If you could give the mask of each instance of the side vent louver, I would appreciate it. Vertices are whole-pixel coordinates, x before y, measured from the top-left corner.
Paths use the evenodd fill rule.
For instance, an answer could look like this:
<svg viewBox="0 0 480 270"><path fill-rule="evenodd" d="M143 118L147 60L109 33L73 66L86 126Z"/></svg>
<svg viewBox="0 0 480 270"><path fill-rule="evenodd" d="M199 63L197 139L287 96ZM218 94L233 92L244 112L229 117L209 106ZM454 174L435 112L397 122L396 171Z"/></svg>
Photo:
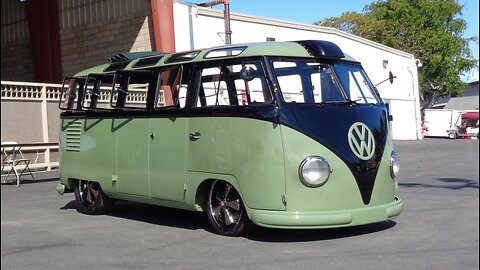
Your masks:
<svg viewBox="0 0 480 270"><path fill-rule="evenodd" d="M66 130L66 151L70 151L79 152L80 150L81 140L81 136L82 122L77 120L78 121L72 121Z"/></svg>

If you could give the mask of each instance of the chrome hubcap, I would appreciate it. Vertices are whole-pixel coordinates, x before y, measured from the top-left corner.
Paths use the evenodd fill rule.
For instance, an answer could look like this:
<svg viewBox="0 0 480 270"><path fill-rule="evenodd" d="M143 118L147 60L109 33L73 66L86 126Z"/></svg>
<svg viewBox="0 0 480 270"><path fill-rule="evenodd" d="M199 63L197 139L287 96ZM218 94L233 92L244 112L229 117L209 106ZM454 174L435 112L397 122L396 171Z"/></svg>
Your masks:
<svg viewBox="0 0 480 270"><path fill-rule="evenodd" d="M99 187L97 183L96 182L86 181L80 180L78 186L79 196L82 203L86 206L93 205L96 200L99 194Z"/></svg>
<svg viewBox="0 0 480 270"><path fill-rule="evenodd" d="M209 200L209 212L218 228L223 231L229 231L235 228L235 226L239 223L243 210L240 197L238 193L229 183L220 180L216 180L212 185L210 189Z"/></svg>

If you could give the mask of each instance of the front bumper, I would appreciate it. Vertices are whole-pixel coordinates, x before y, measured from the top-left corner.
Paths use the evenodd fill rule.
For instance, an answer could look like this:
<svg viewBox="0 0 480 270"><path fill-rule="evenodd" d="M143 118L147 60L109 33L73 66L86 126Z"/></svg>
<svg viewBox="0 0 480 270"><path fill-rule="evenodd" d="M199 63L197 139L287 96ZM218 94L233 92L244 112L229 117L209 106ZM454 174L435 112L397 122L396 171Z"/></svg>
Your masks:
<svg viewBox="0 0 480 270"><path fill-rule="evenodd" d="M56 191L57 191L59 195L63 195L65 193L69 193L74 191L70 189L66 186L66 185L62 183L58 183L56 187Z"/></svg>
<svg viewBox="0 0 480 270"><path fill-rule="evenodd" d="M353 226L374 223L387 220L395 217L399 215L403 208L403 204L400 198L395 197L395 200L386 204L375 206L356 209L351 209L338 211L308 212L302 212L298 211L294 212L278 211L260 210L250 209L250 219L256 224L263 227L293 229L306 229L329 228Z"/></svg>

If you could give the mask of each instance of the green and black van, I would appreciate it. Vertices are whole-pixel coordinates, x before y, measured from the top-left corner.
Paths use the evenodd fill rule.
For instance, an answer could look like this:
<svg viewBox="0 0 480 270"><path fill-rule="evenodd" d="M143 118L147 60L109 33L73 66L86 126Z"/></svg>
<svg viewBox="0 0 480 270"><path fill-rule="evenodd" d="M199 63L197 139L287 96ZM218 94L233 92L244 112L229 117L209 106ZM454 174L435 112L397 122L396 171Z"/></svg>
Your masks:
<svg viewBox="0 0 480 270"><path fill-rule="evenodd" d="M108 63L84 70L71 77L65 78L59 103L61 110L60 150L61 154L59 193L74 191L79 213L100 214L109 210L114 200L118 199L205 212L214 230L221 235L237 236L246 232L252 225L275 228L307 229L342 227L380 222L399 216L403 203L395 194L399 158L392 145L390 125L391 118L387 108L359 62L348 56L334 43L317 40L303 40L291 42L269 42L231 45L178 53L123 53L109 59Z"/></svg>

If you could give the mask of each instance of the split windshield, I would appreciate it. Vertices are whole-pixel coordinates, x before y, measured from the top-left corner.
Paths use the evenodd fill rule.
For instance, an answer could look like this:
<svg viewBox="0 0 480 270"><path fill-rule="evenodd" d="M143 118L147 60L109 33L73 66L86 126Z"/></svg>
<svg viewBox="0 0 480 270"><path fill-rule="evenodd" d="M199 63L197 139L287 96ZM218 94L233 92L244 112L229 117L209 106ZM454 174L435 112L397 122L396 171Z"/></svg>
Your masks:
<svg viewBox="0 0 480 270"><path fill-rule="evenodd" d="M340 103L377 104L380 100L375 91L373 86L360 65L347 63L337 63L333 65L316 62L315 60L293 60L291 61L274 61L273 64L277 78L284 100L289 103Z"/></svg>

